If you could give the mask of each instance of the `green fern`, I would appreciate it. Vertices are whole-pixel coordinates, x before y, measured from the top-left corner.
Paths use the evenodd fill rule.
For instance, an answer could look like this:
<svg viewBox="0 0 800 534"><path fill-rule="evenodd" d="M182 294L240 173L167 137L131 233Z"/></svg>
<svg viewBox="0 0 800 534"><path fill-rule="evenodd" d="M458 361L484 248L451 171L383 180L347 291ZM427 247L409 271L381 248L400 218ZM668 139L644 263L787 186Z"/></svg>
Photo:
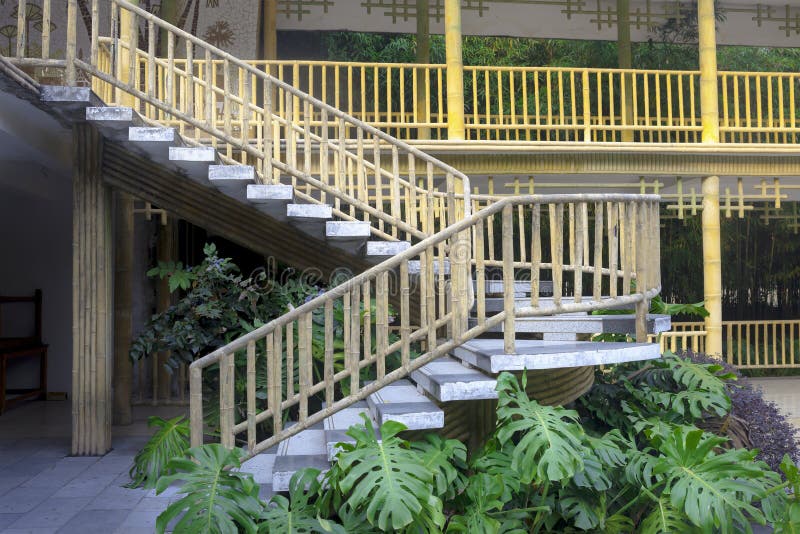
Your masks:
<svg viewBox="0 0 800 534"><path fill-rule="evenodd" d="M136 455L134 459L134 463L129 472L132 481L125 486L129 488L136 488L142 486L146 489L154 488L159 477L175 472L167 467L170 460L176 457L184 455L189 446L189 428L188 421L182 416L167 420L152 415L148 420L148 427L158 427L159 429Z"/></svg>
<svg viewBox="0 0 800 534"><path fill-rule="evenodd" d="M258 485L254 482L252 475L233 470L242 466L240 460L244 453L238 449L229 450L219 444L210 444L189 449L186 456L172 459L167 468L179 471L175 474L162 477L157 482L157 493L161 493L172 483L179 480L185 481L180 490L185 496L171 504L157 519L156 532L162 534L170 521L181 516L174 528L175 533L234 534L241 531L254 534L257 530L255 519L261 515L264 506L258 499Z"/></svg>
<svg viewBox="0 0 800 534"><path fill-rule="evenodd" d="M529 398L525 391L526 378L524 373L522 388L511 373L502 373L498 378L497 438L501 445L516 443L512 453L512 469L517 470L523 483L531 483L542 484L548 481L561 481L572 477L583 468L582 452L583 446L582 440L583 432L578 422L577 412L559 407L544 406Z"/></svg>
<svg viewBox="0 0 800 534"><path fill-rule="evenodd" d="M339 525L332 521L319 518L314 505L312 501L320 491L320 470L308 468L297 471L292 477L289 484L289 499L281 495L273 496L262 517L263 522L258 527L258 533L295 534L317 532L328 532L345 534L345 530Z"/></svg>
<svg viewBox="0 0 800 534"><path fill-rule="evenodd" d="M343 450L339 453L337 462L341 472L341 478L338 482L339 490L349 495L344 505L353 513L363 513L370 524L384 531L398 531L412 524L429 531L443 528L444 522L441 500L432 492L433 472L420 463L418 452L410 448L408 443L396 435L407 428L403 424L391 421L384 423L380 429L381 440L377 439L370 419L362 413L365 425L351 427L346 433L357 441L354 445L340 444Z"/></svg>

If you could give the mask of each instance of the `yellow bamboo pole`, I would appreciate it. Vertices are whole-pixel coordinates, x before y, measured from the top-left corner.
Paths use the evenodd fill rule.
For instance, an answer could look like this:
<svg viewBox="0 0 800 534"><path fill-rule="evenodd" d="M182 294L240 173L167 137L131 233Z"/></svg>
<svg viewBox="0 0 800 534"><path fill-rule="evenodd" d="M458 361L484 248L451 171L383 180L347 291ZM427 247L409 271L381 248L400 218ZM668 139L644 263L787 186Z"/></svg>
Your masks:
<svg viewBox="0 0 800 534"><path fill-rule="evenodd" d="M632 51L630 21L630 0L617 0L618 66L621 69L632 69ZM624 94L624 101L621 102L622 110L625 115L624 123L631 126L633 122L633 99L632 86L635 80L633 75L629 74L622 74L623 79L627 90ZM621 132L621 141L626 142L632 142L634 139L634 129L623 129Z"/></svg>
<svg viewBox="0 0 800 534"><path fill-rule="evenodd" d="M464 95L463 72L461 13L461 5L460 0L445 0L445 35L447 78L447 108L448 140L464 140L465 133L464 128Z"/></svg>
<svg viewBox="0 0 800 534"><path fill-rule="evenodd" d="M711 355L722 355L721 259L719 195L719 176L709 176L702 179L703 207L702 219L704 276L704 301L709 314L705 321L706 336L706 352ZM699 0L698 5L701 110L703 143L719 143L719 122L715 16L713 0Z"/></svg>
<svg viewBox="0 0 800 534"><path fill-rule="evenodd" d="M416 21L417 63L424 64L430 64L430 30L429 7L429 0L416 0L416 7L417 17ZM422 83L417 84L416 102L414 108L414 114L417 122L430 122L429 114L425 114L426 104L429 99L430 84ZM430 139L430 127L417 128L417 135L419 139Z"/></svg>

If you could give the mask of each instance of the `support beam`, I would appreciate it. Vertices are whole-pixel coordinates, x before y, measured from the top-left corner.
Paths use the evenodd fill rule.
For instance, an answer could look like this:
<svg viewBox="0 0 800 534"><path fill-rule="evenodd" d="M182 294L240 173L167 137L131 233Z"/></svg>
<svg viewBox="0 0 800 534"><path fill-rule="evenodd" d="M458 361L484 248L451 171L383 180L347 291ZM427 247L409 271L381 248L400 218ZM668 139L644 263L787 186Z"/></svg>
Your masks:
<svg viewBox="0 0 800 534"><path fill-rule="evenodd" d="M617 40L618 48L618 67L621 69L632 69L632 50L630 24L630 0L617 0L617 26L618 36ZM630 74L624 74L624 83L626 88L623 112L625 119L625 124L630 125L633 123L633 95L632 86L635 78ZM621 142L634 142L634 132L631 130L623 130L621 133Z"/></svg>
<svg viewBox="0 0 800 534"><path fill-rule="evenodd" d="M278 59L277 48L277 30L276 26L277 10L277 0L261 0L259 7L260 18L259 19L259 34L261 38L258 49L259 57L266 60L274 60Z"/></svg>
<svg viewBox="0 0 800 534"><path fill-rule="evenodd" d="M429 0L417 0L416 7L417 16L416 21L416 61L420 64L429 64L431 60L430 55L430 30L429 7ZM427 113L430 87L425 82L425 76L423 70L418 71L416 100L414 108L415 114L415 120L418 122L430 122L430 118ZM425 127L417 129L418 139L430 139L430 128Z"/></svg>
<svg viewBox="0 0 800 534"><path fill-rule="evenodd" d="M704 297L705 305L710 314L705 321L705 328L707 332L706 352L711 355L722 356L722 311L721 296L722 290L719 194L719 176L709 176L702 179L703 206L702 219L704 275ZM719 144L719 125L716 34L714 0L698 0L699 59L700 67L700 87L702 126L702 143Z"/></svg>
<svg viewBox="0 0 800 534"><path fill-rule="evenodd" d="M72 455L103 455L111 449L111 423L112 413L111 380L113 365L112 279L113 259L112 250L111 201L109 189L103 184L102 167L103 139L91 125L79 122L73 129L74 154L73 179L73 316Z"/></svg>
<svg viewBox="0 0 800 534"><path fill-rule="evenodd" d="M114 251L115 255L114 300L114 403L113 420L115 425L130 425L132 421L132 411L131 398L133 370L129 355L132 339L133 253L134 228L133 197L123 192L115 192L115 228Z"/></svg>
<svg viewBox="0 0 800 534"><path fill-rule="evenodd" d="M445 36L447 79L447 106L448 140L464 140L465 136L464 117L464 94L463 71L461 14L461 0L445 0Z"/></svg>

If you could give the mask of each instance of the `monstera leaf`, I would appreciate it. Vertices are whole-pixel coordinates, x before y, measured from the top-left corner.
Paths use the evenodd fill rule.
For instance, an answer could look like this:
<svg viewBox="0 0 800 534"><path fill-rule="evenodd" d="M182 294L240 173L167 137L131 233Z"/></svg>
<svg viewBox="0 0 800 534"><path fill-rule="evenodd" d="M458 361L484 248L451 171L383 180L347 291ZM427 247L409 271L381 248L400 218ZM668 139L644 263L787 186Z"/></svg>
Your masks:
<svg viewBox="0 0 800 534"><path fill-rule="evenodd" d="M180 490L185 496L174 502L157 517L156 532L163 534L168 523L178 516L183 515L174 527L174 532L221 534L243 532L256 533L255 519L262 513L262 505L258 498L258 485L254 482L252 475L232 470L241 466L242 451L238 449L229 450L219 444L210 444L189 449L186 456L175 458L168 463L168 468L177 470L177 474L161 477L157 482L157 493L161 493L172 483L179 480L185 481Z"/></svg>
<svg viewBox="0 0 800 534"><path fill-rule="evenodd" d="M467 484L465 475L467 451L465 445L459 441L454 439L445 440L435 434L427 434L424 441L413 442L411 448L419 453L419 461L433 473L433 479L435 494L440 497L448 499L454 498L456 494L461 492Z"/></svg>
<svg viewBox="0 0 800 534"><path fill-rule="evenodd" d="M684 513L674 508L671 504L668 498L660 497L656 502L652 512L645 517L639 527L640 534L673 534L675 533L698 534L702 531L691 523Z"/></svg>
<svg viewBox="0 0 800 534"><path fill-rule="evenodd" d="M448 525L447 532L480 533L492 534L507 533L526 533L522 519L523 514L515 513L502 513L505 502L503 498L504 486L502 478L498 475L492 476L485 473L481 473L471 477L465 491L466 500L469 504L466 508L463 515L455 515L451 517Z"/></svg>
<svg viewBox="0 0 800 534"><path fill-rule="evenodd" d="M716 451L727 439L711 435L693 427L679 426L658 447L662 455L655 463L653 472L664 476L663 495L668 495L671 506L686 515L692 523L706 532L750 532L750 521L755 520L761 524L765 523L763 513L752 504L766 495L765 484L770 482L769 471L763 464L754 460L756 452L742 449L722 452Z"/></svg>
<svg viewBox="0 0 800 534"><path fill-rule="evenodd" d="M498 426L496 434L499 444L515 443L512 455L512 469L517 470L523 483L535 482L540 485L547 481L560 481L573 477L575 473L583 469L582 452L583 446L582 440L583 432L578 422L577 412L559 407L544 406L529 398L525 391L526 380L524 372L522 388L511 373L502 373L498 378L498 406L497 410Z"/></svg>
<svg viewBox="0 0 800 534"><path fill-rule="evenodd" d="M320 489L320 470L307 468L300 470L293 475L289 484L289 499L281 495L276 495L270 500L270 504L262 516L263 521L259 526L258 533L295 534L317 532L331 532L339 534L345 534L345 529L331 521L318 518L312 498L316 496Z"/></svg>
<svg viewBox="0 0 800 534"><path fill-rule="evenodd" d="M159 428L134 458L134 463L129 472L132 481L125 487L134 488L141 486L147 489L154 488L159 477L174 472L167 468L169 461L174 458L183 455L189 447L189 426L184 416L166 420L156 416L151 416L148 420L148 426Z"/></svg>
<svg viewBox="0 0 800 534"><path fill-rule="evenodd" d="M512 460L513 443L501 448L499 444L496 440L492 439L486 445L481 453L477 457L472 460L472 469L477 472L480 472L495 476L499 476L504 485L504 490L502 498L504 502L511 500L512 496L520 491L521 482L518 471L512 468L513 458Z"/></svg>
<svg viewBox="0 0 800 534"><path fill-rule="evenodd" d="M371 420L362 413L365 425L351 427L346 433L357 441L354 445L343 444L343 451L339 453L337 462L342 474L338 484L341 491L349 496L343 505L355 513L364 513L368 522L384 531L400 530L412 523L427 531L441 529L444 524L441 500L432 492L434 475L433 471L421 463L418 452L409 448L409 443L396 435L407 428L403 425L389 420L380 427L381 440L377 440Z"/></svg>

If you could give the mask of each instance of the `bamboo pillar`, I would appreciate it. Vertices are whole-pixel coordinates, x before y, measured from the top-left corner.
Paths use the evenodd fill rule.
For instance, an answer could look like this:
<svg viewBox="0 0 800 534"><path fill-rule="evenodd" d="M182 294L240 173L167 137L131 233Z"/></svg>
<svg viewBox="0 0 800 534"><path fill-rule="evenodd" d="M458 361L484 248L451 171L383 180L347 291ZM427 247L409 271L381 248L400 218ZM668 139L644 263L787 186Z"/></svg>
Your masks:
<svg viewBox="0 0 800 534"><path fill-rule="evenodd" d="M632 69L632 50L630 24L630 0L617 0L618 62L619 69ZM632 86L634 79L631 74L623 74L623 82L626 88L625 97L622 110L625 120L625 124L632 125L633 121L633 95ZM621 142L633 142L634 138L634 134L633 130L621 130Z"/></svg>
<svg viewBox="0 0 800 534"><path fill-rule="evenodd" d="M430 30L429 7L429 0L417 0L416 9L417 16L416 21L416 61L420 64L430 64ZM424 71L418 70L416 104L414 110L416 122L429 122L429 118L426 114L426 103L429 99L429 93L430 87L425 84L425 78ZM417 134L419 139L430 139L430 128L426 127L418 128Z"/></svg>
<svg viewBox="0 0 800 534"><path fill-rule="evenodd" d="M111 380L113 366L112 293L112 260L111 201L108 188L103 184L101 170L103 139L91 125L79 123L73 127L73 331L72 404L72 455L103 455L111 448L111 419L112 415Z"/></svg>
<svg viewBox="0 0 800 534"><path fill-rule="evenodd" d="M136 80L130 80L130 58L129 51L126 47L131 45L133 41L132 36L132 22L133 17L130 11L120 8L119 27L119 37L120 43L125 43L125 47L119 46L116 51L117 79L125 83L129 83L133 84ZM122 106L133 107L135 103L134 97L117 88L115 95L115 100L118 105ZM131 0L132 4L138 5L138 0Z"/></svg>
<svg viewBox="0 0 800 534"><path fill-rule="evenodd" d="M464 119L464 95L461 18L461 0L445 0L445 34L447 81L447 104L448 140L463 140L465 136Z"/></svg>
<svg viewBox="0 0 800 534"><path fill-rule="evenodd" d="M176 226L174 217L167 217L166 224L159 224L157 246L157 258L159 262L168 262L176 260L177 252ZM172 375L167 371L166 364L169 357L169 352L160 352L157 356L157 366L154 370L153 378L156 382L153 389L153 404L157 404L159 399L168 401L172 395L171 384ZM161 313L167 310L173 302L167 278L159 280L157 288L157 312Z"/></svg>
<svg viewBox="0 0 800 534"><path fill-rule="evenodd" d="M705 305L710 314L705 320L706 338L706 353L712 355L722 355L722 315L721 296L722 290L719 193L719 176L709 176L702 179L703 208L702 217L704 275L704 297ZM719 143L719 122L715 16L713 0L699 0L698 5L699 54L700 62L700 89L702 120L702 143Z"/></svg>
<svg viewBox="0 0 800 534"><path fill-rule="evenodd" d="M259 51L261 59L270 60L274 60L278 59L277 48L277 30L276 26L277 12L277 0L262 0L259 7L260 15L259 21L261 41L259 45Z"/></svg>
<svg viewBox="0 0 800 534"><path fill-rule="evenodd" d="M131 393L133 372L129 353L132 340L132 287L134 224L133 207L133 197L127 193L119 191L115 195L115 241L114 314L114 376L113 387L114 401L113 420L115 425L128 425L132 423Z"/></svg>

